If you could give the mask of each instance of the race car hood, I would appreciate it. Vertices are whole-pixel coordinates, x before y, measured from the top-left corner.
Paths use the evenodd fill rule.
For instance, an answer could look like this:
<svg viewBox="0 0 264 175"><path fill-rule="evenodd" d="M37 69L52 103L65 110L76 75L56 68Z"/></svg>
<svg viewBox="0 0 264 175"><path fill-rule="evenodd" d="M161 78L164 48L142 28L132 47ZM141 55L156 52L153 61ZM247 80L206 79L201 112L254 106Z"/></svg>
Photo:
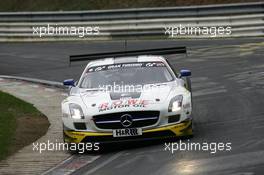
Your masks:
<svg viewBox="0 0 264 175"><path fill-rule="evenodd" d="M173 86L166 84L160 84L160 85L152 87L147 88L140 91L126 92L119 92L99 91L101 90L95 91L85 91L80 92L81 96L81 97L83 101L87 107L102 105L106 104L111 106L113 104L118 105L122 103L124 103L121 105L125 105L127 103L140 104L145 103L152 104L156 104L165 102L167 100L168 96L173 88Z"/></svg>

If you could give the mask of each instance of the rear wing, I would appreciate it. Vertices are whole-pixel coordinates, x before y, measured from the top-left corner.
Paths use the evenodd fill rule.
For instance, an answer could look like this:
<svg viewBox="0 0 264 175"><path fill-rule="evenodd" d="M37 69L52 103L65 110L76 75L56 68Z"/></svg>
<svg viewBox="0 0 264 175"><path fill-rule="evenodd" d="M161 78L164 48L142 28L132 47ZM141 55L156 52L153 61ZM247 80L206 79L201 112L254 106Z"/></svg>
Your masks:
<svg viewBox="0 0 264 175"><path fill-rule="evenodd" d="M69 59L69 64L70 66L72 62L89 61L101 59L106 58L114 58L128 56L150 55L160 55L179 54L187 54L186 47L171 47L169 48L162 48L152 49L136 50L126 51L114 52L96 53L92 54L76 55L71 55Z"/></svg>

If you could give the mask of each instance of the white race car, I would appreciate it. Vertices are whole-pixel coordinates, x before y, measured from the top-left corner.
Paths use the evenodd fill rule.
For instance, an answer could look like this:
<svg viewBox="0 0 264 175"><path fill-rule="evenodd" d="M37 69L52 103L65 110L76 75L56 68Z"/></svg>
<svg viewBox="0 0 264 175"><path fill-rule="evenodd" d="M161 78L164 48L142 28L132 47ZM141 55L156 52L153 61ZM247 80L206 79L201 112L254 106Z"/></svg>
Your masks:
<svg viewBox="0 0 264 175"><path fill-rule="evenodd" d="M62 115L64 142L69 143L92 142L115 142L136 140L157 139L170 137L189 136L193 136L192 121L192 99L190 78L191 72L188 70L181 70L178 75L175 70L163 56L151 55L123 56L119 54L118 56L113 58L97 59L89 62L81 76L77 84L71 79L64 81L64 85L70 86L69 96L62 102Z"/></svg>

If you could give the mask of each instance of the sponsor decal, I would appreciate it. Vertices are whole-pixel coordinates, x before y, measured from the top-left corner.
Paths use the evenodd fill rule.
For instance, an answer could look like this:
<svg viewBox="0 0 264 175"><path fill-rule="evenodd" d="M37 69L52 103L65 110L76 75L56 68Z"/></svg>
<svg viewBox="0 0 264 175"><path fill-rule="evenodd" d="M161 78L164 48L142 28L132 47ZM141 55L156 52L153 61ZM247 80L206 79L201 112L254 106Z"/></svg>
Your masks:
<svg viewBox="0 0 264 175"><path fill-rule="evenodd" d="M101 112L110 110L120 108L125 108L132 107L143 108L147 106L148 105L148 101L147 100L137 99L125 99L121 100L117 100L110 103L108 102L106 102L99 104L99 112Z"/></svg>
<svg viewBox="0 0 264 175"><path fill-rule="evenodd" d="M124 128L126 129L121 129L113 130L113 137L122 137L135 136L142 135L142 129L140 128Z"/></svg>
<svg viewBox="0 0 264 175"><path fill-rule="evenodd" d="M144 67L165 67L165 64L162 62L144 62L140 63L136 62L132 62L130 63L125 63L115 64L99 66L92 67L88 69L86 73L102 71L111 70L126 68Z"/></svg>

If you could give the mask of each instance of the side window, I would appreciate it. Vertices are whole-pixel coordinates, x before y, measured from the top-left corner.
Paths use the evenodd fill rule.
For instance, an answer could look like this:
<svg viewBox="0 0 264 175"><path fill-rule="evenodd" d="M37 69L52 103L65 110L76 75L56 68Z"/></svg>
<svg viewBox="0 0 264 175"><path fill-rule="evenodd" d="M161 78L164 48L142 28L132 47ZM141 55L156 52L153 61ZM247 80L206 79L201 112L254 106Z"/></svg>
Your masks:
<svg viewBox="0 0 264 175"><path fill-rule="evenodd" d="M174 73L177 78L178 78L177 70L176 70L175 66L172 65L168 60L167 58L166 61Z"/></svg>

